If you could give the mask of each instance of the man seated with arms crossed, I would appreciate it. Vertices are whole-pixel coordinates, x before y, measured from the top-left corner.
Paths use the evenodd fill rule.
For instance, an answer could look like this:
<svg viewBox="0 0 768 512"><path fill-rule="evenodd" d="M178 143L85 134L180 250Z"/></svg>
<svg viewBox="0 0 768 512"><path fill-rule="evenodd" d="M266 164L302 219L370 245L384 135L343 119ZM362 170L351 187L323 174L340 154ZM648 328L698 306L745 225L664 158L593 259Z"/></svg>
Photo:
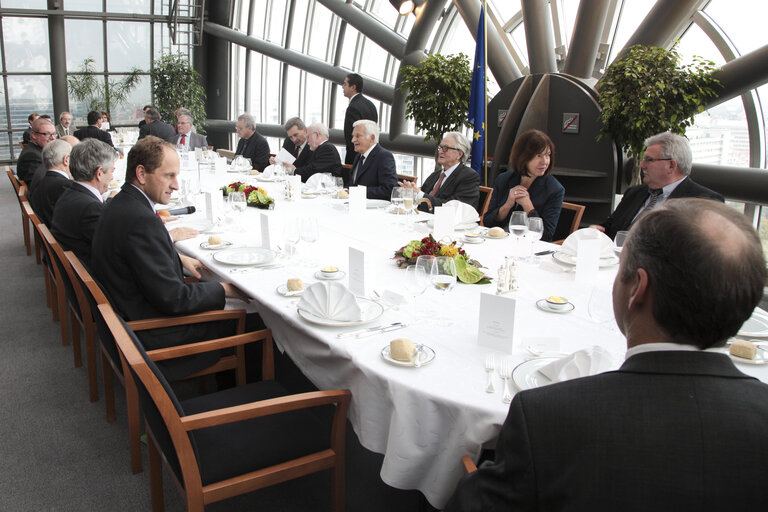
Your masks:
<svg viewBox="0 0 768 512"><path fill-rule="evenodd" d="M352 141L356 154L348 181L349 186L355 186L362 185L367 187L367 199L391 199L392 189L398 185L395 161L392 153L380 146L379 142L379 128L377 124L370 120L363 119L355 122L352 134Z"/></svg>
<svg viewBox="0 0 768 512"><path fill-rule="evenodd" d="M269 164L270 154L269 144L266 139L256 131L256 126L254 118L248 113L239 116L236 123L236 131L240 138L236 149L235 156L241 155L251 160L252 168L262 172Z"/></svg>
<svg viewBox="0 0 768 512"><path fill-rule="evenodd" d="M640 165L643 177L643 184L631 187L627 189L615 211L602 224L589 226L606 233L612 239L618 231L629 230L632 224L644 214L668 199L688 197L710 198L724 203L723 196L694 182L690 177L692 162L692 155L689 143L685 137L667 132L647 138L644 143L647 149Z"/></svg>
<svg viewBox="0 0 768 512"><path fill-rule="evenodd" d="M495 462L485 464L464 478L445 510L449 512L491 510L609 510L768 510L768 466L764 457L768 450L768 385L738 370L729 357L717 349L738 332L762 297L767 270L759 237L744 215L718 202L702 199L674 199L645 215L633 226L620 257L620 265L613 289L614 317L628 344L626 360L619 370L520 392L514 398L498 439Z"/></svg>
<svg viewBox="0 0 768 512"><path fill-rule="evenodd" d="M283 125L287 135L281 147L296 158L292 165L295 167L302 167L308 163L312 155L312 150L308 141L308 133L307 128L302 120L298 117L292 117ZM275 164L275 157L271 156L268 163Z"/></svg>
<svg viewBox="0 0 768 512"><path fill-rule="evenodd" d="M42 152L43 166L35 174L33 182L38 181L29 197L30 203L38 217L45 225L50 226L53 210L57 201L71 183L70 160L70 154L73 147L66 140L56 139L46 145Z"/></svg>
<svg viewBox="0 0 768 512"><path fill-rule="evenodd" d="M464 164L467 160L471 149L471 145L464 135L458 132L448 132L444 134L438 149L438 156L437 161L442 169L434 171L424 182L421 188L415 186L412 182L406 181L400 182L400 185L406 188L413 188L417 194L415 200L425 198L429 200L433 208L442 205L451 200L458 200L468 204L478 210L479 206L479 195L480 177L478 173ZM420 203L419 210L428 211L430 207L425 203Z"/></svg>
<svg viewBox="0 0 768 512"><path fill-rule="evenodd" d="M338 151L333 144L328 141L329 133L327 127L321 123L313 123L308 130L308 144L311 149L311 156L308 162L304 166L286 165L287 168L293 169L295 174L301 176L302 182L306 182L309 177L318 173L330 173L336 176L341 176L341 160Z"/></svg>
<svg viewBox="0 0 768 512"><path fill-rule="evenodd" d="M179 159L173 146L155 136L148 136L137 142L128 155L125 185L106 207L96 228L92 245L91 265L95 275L106 291L117 311L128 321L157 317L193 314L209 310L224 309L225 297L246 298L230 283L206 282L184 283L183 268L199 279L204 266L197 260L177 253L171 237L155 211L155 204L168 204L172 193L178 189ZM231 327L215 323L165 328L137 333L148 350L160 348L233 334ZM214 364L218 359L218 354L208 353L159 363L165 374L171 380L178 379Z"/></svg>

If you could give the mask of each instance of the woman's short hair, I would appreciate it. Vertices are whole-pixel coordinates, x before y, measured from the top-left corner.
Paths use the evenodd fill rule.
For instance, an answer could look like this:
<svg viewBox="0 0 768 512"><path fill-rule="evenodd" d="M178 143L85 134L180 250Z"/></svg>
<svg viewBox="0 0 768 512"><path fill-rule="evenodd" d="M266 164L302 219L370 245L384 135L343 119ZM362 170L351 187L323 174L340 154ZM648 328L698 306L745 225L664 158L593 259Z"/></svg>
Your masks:
<svg viewBox="0 0 768 512"><path fill-rule="evenodd" d="M547 134L539 130L532 129L526 131L517 138L511 150L509 163L512 169L522 176L529 176L527 165L534 157L548 149L550 150L550 162L545 172L545 175L550 174L554 167L555 157L555 149L554 144Z"/></svg>

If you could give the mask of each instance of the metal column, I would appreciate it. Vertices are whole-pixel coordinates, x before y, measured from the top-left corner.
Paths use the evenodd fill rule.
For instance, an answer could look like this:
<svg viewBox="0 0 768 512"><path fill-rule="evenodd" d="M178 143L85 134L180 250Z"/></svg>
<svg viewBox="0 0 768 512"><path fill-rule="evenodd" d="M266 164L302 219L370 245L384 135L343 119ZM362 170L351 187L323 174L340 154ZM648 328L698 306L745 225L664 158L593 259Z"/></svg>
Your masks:
<svg viewBox="0 0 768 512"><path fill-rule="evenodd" d="M557 73L557 68L554 47L554 40L551 15L546 0L521 0L522 10L529 61L530 74Z"/></svg>
<svg viewBox="0 0 768 512"><path fill-rule="evenodd" d="M600 42L602 30L611 4L611 0L582 0L579 6L573 30L569 49L563 72L581 78L588 78L592 77Z"/></svg>
<svg viewBox="0 0 768 512"><path fill-rule="evenodd" d="M49 47L51 70L52 94L54 109L54 117L53 121L56 125L60 113L69 110L67 79L66 48L65 37L65 25L63 15L50 13L48 17ZM57 0L47 0L48 10L55 11L62 11L61 1Z"/></svg>

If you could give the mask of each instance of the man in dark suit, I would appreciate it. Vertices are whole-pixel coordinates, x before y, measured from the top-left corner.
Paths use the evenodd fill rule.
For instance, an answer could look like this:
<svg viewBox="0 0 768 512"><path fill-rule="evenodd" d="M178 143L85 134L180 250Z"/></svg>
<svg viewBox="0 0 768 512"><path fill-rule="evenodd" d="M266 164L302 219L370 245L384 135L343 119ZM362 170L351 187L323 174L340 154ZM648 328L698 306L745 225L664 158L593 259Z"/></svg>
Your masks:
<svg viewBox="0 0 768 512"><path fill-rule="evenodd" d="M424 182L421 188L415 186L412 182L406 181L401 182L400 185L406 188L413 188L416 193L416 200L424 198L429 200L433 208L442 205L451 200L458 200L470 205L479 211L479 194L480 178L478 173L463 163L467 161L471 149L471 145L465 136L458 132L447 132L438 146L438 155L437 162L443 169L433 172ZM418 209L429 212L429 206L425 203L421 203Z"/></svg>
<svg viewBox="0 0 768 512"><path fill-rule="evenodd" d="M352 165L352 169L348 171L348 178L344 180L351 186L363 185L367 187L367 199L381 199L390 200L393 188L398 185L395 161L393 154L378 144L379 136L379 129L375 122L368 120L361 120L354 123L353 138L354 149L357 154Z"/></svg>
<svg viewBox="0 0 768 512"><path fill-rule="evenodd" d="M150 135L156 136L173 144L175 144L177 136L175 129L170 125L162 120L158 111L154 108L149 108L145 113L145 119L146 123L140 128L138 139L142 139Z"/></svg>
<svg viewBox="0 0 768 512"><path fill-rule="evenodd" d="M350 99L348 107L345 115L344 132L346 143L346 149L345 164L352 164L355 157L355 149L352 140L354 126L355 122L363 119L367 119L377 123L378 121L378 114L376 108L372 102L362 95L363 89L363 78L358 74L353 73L346 76L341 86L345 97Z"/></svg>
<svg viewBox="0 0 768 512"><path fill-rule="evenodd" d="M91 266L91 245L96 226L105 208L103 198L113 178L115 165L118 155L114 149L101 141L89 138L73 148L70 157L70 169L73 179L69 187L59 199L53 209L51 231L64 250L72 250L84 264Z"/></svg>
<svg viewBox="0 0 768 512"><path fill-rule="evenodd" d="M208 144L206 136L193 132L194 127L192 113L185 109L180 109L177 118L177 136L174 142L177 147L183 146L188 151L194 151L194 149L199 148L206 150L208 149Z"/></svg>
<svg viewBox="0 0 768 512"><path fill-rule="evenodd" d="M281 147L297 159L292 163L292 167L303 167L309 162L312 156L312 150L308 141L308 133L307 128L303 121L298 117L292 117L283 125L287 135ZM269 161L270 165L276 162L275 157L270 157Z"/></svg>
<svg viewBox="0 0 768 512"><path fill-rule="evenodd" d="M768 465L764 462L768 447L768 385L739 371L725 352L709 350L724 346L728 338L735 335L761 299L766 276L765 262L757 233L742 214L718 202L705 199L674 199L643 216L633 227L620 257L621 261L613 290L614 316L627 339L627 359L619 370L520 392L515 396L500 434L494 462L482 464L478 470L464 478L445 512L492 510L708 510L764 510L768 508Z"/></svg>
<svg viewBox="0 0 768 512"><path fill-rule="evenodd" d="M255 130L255 121L250 114L243 114L238 117L236 124L236 132L241 137L236 148L235 156L241 155L251 160L252 168L262 172L269 164L270 154L269 144L266 139Z"/></svg>
<svg viewBox="0 0 768 512"><path fill-rule="evenodd" d="M23 132L22 139L22 143L24 146L30 142L33 129L32 124L40 117L38 113L33 113L28 116L28 122L30 126Z"/></svg>
<svg viewBox="0 0 768 512"><path fill-rule="evenodd" d="M224 308L225 297L244 298L232 284L213 282L184 283L183 267L199 278L204 267L198 260L178 254L167 230L155 211L155 204L167 204L173 192L178 189L179 159L174 147L153 135L140 140L131 150L127 160L126 183L106 207L96 228L93 240L91 262L94 273L107 292L117 311L128 321L157 317L191 314ZM215 337L221 333L221 326L216 323L158 329L138 335L148 350ZM211 365L219 358L217 354L207 354L172 361L161 366L169 379L177 379Z"/></svg>
<svg viewBox="0 0 768 512"><path fill-rule="evenodd" d="M146 118L142 117L138 124L138 128L141 129L146 123ZM146 113L150 108L154 108L154 106L152 105L145 105L143 108L143 113Z"/></svg>
<svg viewBox="0 0 768 512"><path fill-rule="evenodd" d="M29 142L24 147L17 162L16 173L19 180L23 180L29 185L33 178L36 171L43 166L42 159L42 151L46 144L55 139L56 135L54 125L47 119L42 119L38 117L32 124Z"/></svg>
<svg viewBox="0 0 768 512"><path fill-rule="evenodd" d="M112 146L114 146L110 134L101 129L102 121L102 114L97 111L90 111L87 116L88 127L79 129L74 132L74 136L82 141L88 138L95 138Z"/></svg>
<svg viewBox="0 0 768 512"><path fill-rule="evenodd" d="M616 209L602 224L589 226L606 233L609 237L614 238L617 231L628 230L639 217L667 199L689 197L710 198L724 203L723 196L694 182L690 177L692 162L692 154L687 138L666 132L649 138L645 141L646 151L640 166L643 173L643 184L628 188Z"/></svg>
<svg viewBox="0 0 768 512"><path fill-rule="evenodd" d="M333 144L328 140L329 134L327 127L321 123L315 123L309 126L307 139L310 150L310 160L304 166L288 165L286 167L293 168L296 175L301 175L302 182L306 182L309 177L317 173L330 173L336 176L341 176L341 162L339 153Z"/></svg>
<svg viewBox="0 0 768 512"><path fill-rule="evenodd" d="M70 171L70 154L73 147L66 141L57 138L46 145L42 152L43 165L46 170L42 173L39 169L34 177L43 176L33 189L29 196L30 203L38 217L45 225L50 226L53 210L57 201L70 185L72 177Z"/></svg>

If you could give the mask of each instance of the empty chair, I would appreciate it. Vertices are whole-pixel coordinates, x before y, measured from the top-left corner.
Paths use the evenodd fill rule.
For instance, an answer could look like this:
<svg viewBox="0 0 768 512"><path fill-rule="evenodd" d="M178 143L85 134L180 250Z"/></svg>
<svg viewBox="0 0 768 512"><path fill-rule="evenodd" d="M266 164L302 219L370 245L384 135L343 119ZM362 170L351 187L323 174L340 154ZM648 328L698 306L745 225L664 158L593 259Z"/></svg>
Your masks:
<svg viewBox="0 0 768 512"><path fill-rule="evenodd" d="M490 202L492 196L493 188L484 186L479 186L480 196L479 202L480 216L480 225L484 225L483 222L484 217L488 210Z"/></svg>

